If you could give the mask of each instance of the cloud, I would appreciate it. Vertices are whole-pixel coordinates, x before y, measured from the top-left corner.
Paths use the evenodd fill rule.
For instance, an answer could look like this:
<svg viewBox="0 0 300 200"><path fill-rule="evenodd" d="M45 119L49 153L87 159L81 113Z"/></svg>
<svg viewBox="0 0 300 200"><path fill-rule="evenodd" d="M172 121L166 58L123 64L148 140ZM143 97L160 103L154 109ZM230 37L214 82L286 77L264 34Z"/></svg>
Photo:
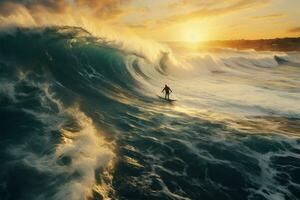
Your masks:
<svg viewBox="0 0 300 200"><path fill-rule="evenodd" d="M176 10L177 9L182 9L184 7L193 7L198 8L205 7L220 6L220 4L224 3L225 2L233 2L237 0L226 0L228 1L220 0L181 0L173 2L167 5L168 8Z"/></svg>
<svg viewBox="0 0 300 200"><path fill-rule="evenodd" d="M174 22L183 22L188 20L199 19L203 18L208 17L223 15L234 12L237 12L246 9L253 8L266 4L270 2L270 0L262 0L258 2L259 1L253 0L230 0L231 3L221 7L211 7L215 4L210 4L211 6L206 6L194 11L184 14L176 15L166 18L165 21Z"/></svg>
<svg viewBox="0 0 300 200"><path fill-rule="evenodd" d="M138 24L127 24L127 26L131 27L129 28L138 29L142 29L146 28L146 25Z"/></svg>
<svg viewBox="0 0 300 200"><path fill-rule="evenodd" d="M288 30L287 32L292 33L300 33L300 26L298 27L294 27Z"/></svg>
<svg viewBox="0 0 300 200"><path fill-rule="evenodd" d="M125 24L127 23L120 18L123 16L127 16L133 13L141 17L135 17L134 22L132 21L127 22L129 26L134 28L164 26L176 23L182 23L191 20L200 19L224 15L235 12L251 8L255 8L269 3L272 0L225 0L184 0L170 1L166 4L161 4L165 6L163 12L159 17L151 17L156 10L151 11L150 9L153 5L150 1L148 6L142 6L134 0L0 0L0 19L2 23L7 23L11 20L17 19L23 23L27 21L32 21L37 24L43 24L47 21L46 18L50 20L57 17L62 19L64 14L68 18L76 18L84 17L93 18L93 20L104 21L113 21L119 24ZM273 14L268 16L258 16L255 18L271 18L280 17ZM129 3L133 2L135 7L130 7ZM21 19L22 12L25 17ZM148 19L144 16L149 15ZM6 17L8 20L4 22Z"/></svg>
<svg viewBox="0 0 300 200"><path fill-rule="evenodd" d="M23 0L0 0L0 10L1 14L6 13L4 14L8 14L14 11L13 5L14 6L22 6L28 9L29 10L33 10L37 8L38 7L43 7L48 10L50 11L57 12L63 12L67 4L64 0L56 0L58 1L52 0L44 0L40 1L36 0L27 0L29 1Z"/></svg>
<svg viewBox="0 0 300 200"><path fill-rule="evenodd" d="M147 24L148 28L153 28L158 26L161 27L165 27L180 23L184 23L188 21L199 20L220 16L242 11L248 9L252 9L257 8L261 6L268 5L272 0L259 0L261 1L253 0L226 0L228 1L220 0L181 0L179 1L173 2L167 5L166 9L170 12L167 13L173 13L166 16L162 16L161 18L154 20L149 19L142 22L139 24Z"/></svg>
<svg viewBox="0 0 300 200"><path fill-rule="evenodd" d="M46 19L44 18L49 17L50 21L59 15L62 19L64 15L68 18L78 18L83 16L86 17L100 20L105 21L112 21L118 19L125 13L122 6L130 1L130 0L68 0L4 0L0 0L0 19L3 24L6 19L8 24L9 20L18 19L20 20L23 12L24 17L23 21L21 20L24 25L26 17L31 16L32 20L37 24L45 23Z"/></svg>
<svg viewBox="0 0 300 200"><path fill-rule="evenodd" d="M253 16L252 19L258 20L271 19L280 18L286 15L283 14L281 13L275 13L271 14L258 16Z"/></svg>

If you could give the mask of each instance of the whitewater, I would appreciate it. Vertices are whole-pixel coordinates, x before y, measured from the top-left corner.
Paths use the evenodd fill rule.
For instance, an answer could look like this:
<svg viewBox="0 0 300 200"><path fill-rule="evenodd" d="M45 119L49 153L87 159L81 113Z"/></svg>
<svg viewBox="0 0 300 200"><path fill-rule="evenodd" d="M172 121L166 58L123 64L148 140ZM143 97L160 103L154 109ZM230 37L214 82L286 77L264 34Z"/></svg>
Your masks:
<svg viewBox="0 0 300 200"><path fill-rule="evenodd" d="M41 28L16 28L4 29L0 31L0 169L0 200L46 200L122 199L181 200L186 199L223 200L298 200L300 196L300 52L280 52L228 49L222 48L199 49L187 48L169 44L162 44L158 47L132 44L135 48L94 35L81 28L75 27L45 27ZM178 101L169 103L157 98L165 84L169 85L174 92L170 96Z"/></svg>

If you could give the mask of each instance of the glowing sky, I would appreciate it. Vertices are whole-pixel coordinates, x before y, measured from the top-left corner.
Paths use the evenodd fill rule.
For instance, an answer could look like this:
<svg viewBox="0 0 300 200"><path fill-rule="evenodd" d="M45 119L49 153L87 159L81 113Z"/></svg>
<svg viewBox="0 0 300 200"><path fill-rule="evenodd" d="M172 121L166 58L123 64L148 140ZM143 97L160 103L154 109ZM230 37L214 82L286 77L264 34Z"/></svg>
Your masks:
<svg viewBox="0 0 300 200"><path fill-rule="evenodd" d="M194 42L202 40L229 39L250 39L300 36L300 0L189 0L80 0L0 0L0 25L19 24L24 25L28 25L32 24L37 25L57 24L62 25L76 25L76 22L87 19L98 24L110 25L117 29L129 31L140 36L154 39L162 41L187 41Z"/></svg>

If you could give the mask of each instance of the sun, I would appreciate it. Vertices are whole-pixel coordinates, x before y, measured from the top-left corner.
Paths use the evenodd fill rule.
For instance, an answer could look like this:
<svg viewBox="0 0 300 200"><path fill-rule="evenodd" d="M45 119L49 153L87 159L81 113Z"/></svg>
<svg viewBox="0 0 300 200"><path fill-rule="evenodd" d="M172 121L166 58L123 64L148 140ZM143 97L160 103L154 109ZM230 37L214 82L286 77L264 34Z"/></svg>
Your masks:
<svg viewBox="0 0 300 200"><path fill-rule="evenodd" d="M191 43L197 43L201 41L202 39L200 32L196 30L192 30L193 29L189 30L186 30L184 33L183 37L184 41Z"/></svg>
<svg viewBox="0 0 300 200"><path fill-rule="evenodd" d="M196 44L197 45L202 42L207 40L207 39L211 37L211 33L210 35L208 31L209 29L209 24L206 22L192 21L190 21L188 22L176 25L172 28L174 28L173 35L177 37L178 38L177 41L180 41L192 44Z"/></svg>

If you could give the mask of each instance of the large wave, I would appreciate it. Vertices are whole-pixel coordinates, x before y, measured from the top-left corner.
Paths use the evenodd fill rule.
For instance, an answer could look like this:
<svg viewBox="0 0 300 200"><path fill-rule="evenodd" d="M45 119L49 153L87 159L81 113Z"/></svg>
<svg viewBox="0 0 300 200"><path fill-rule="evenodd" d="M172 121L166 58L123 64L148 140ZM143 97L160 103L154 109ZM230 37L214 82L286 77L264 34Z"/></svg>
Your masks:
<svg viewBox="0 0 300 200"><path fill-rule="evenodd" d="M130 109L135 109L130 104L142 98L141 88L128 70L130 66L136 73L142 74L137 63L139 58L149 63L148 59L130 50L126 51L116 47L115 42L107 41L102 38L96 38L83 29L74 27L51 27L49 28L16 28L0 32L1 96L1 117L3 124L7 124L2 128L2 143L5 147L1 153L6 156L3 162L4 172L1 179L5 181L1 193L4 198L13 199L21 197L27 199L35 198L40 199L83 199L87 196L96 198L100 196L106 199L112 198L115 192L112 188L111 171L114 161L114 144L113 135L106 135L105 130L110 133L116 132L115 128L112 123L123 123L118 114ZM27 191L32 187L36 187L36 183L43 185L40 189ZM44 188L51 188L51 190L43 192ZM147 101L147 97L143 97L143 101ZM17 168L10 171L11 166Z"/></svg>
<svg viewBox="0 0 300 200"><path fill-rule="evenodd" d="M299 115L299 67L295 64L299 63L299 53L242 51L230 49L216 49L212 51L198 52L172 48L158 48L152 49L123 46L121 42L95 37L83 29L75 27L46 27L42 28L14 28L0 32L0 94L1 146L0 195L1 199L264 199L297 199L299 195ZM169 84L173 90L172 98L179 99L176 104L167 104L155 98L165 83Z"/></svg>

